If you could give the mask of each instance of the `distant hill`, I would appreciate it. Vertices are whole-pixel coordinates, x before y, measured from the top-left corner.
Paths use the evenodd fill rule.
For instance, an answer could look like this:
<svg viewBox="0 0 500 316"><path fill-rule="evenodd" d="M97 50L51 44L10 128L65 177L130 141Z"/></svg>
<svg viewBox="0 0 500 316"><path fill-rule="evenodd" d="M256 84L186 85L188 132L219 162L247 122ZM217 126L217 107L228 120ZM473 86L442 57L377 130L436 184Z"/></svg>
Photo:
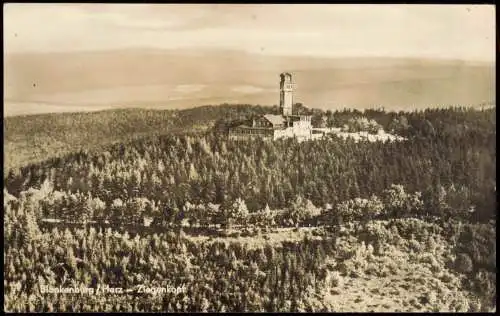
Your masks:
<svg viewBox="0 0 500 316"><path fill-rule="evenodd" d="M247 105L216 105L183 110L158 110L136 109L122 109L87 112L29 115L8 117L4 118L4 171L12 167L17 167L81 149L94 149L117 142L122 142L138 138L169 133L181 133L203 131L214 125L218 119L237 119L251 114L272 112L274 108Z"/></svg>
<svg viewBox="0 0 500 316"><path fill-rule="evenodd" d="M239 103L274 105L278 103L278 74L284 71L292 72L297 86L294 100L312 108L335 109L346 107L361 108L383 107L388 110L406 110L449 105L472 105L484 102L492 102L495 98L495 64L447 60L381 58L320 58L271 56L232 51L196 50L129 50L95 52L28 54L4 55L4 109L6 115L33 113L88 110L108 108L133 107L161 109L184 109L206 104Z"/></svg>

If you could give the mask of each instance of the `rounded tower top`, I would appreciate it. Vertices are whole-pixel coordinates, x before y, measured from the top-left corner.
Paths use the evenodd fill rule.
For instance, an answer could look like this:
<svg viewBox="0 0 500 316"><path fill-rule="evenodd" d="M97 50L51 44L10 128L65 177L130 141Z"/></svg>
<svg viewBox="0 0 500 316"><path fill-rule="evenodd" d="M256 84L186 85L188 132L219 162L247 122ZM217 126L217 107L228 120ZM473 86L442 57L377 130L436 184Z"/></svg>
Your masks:
<svg viewBox="0 0 500 316"><path fill-rule="evenodd" d="M292 80L292 76L291 74L287 72L284 72L280 74L280 77L282 81L284 81L291 82Z"/></svg>

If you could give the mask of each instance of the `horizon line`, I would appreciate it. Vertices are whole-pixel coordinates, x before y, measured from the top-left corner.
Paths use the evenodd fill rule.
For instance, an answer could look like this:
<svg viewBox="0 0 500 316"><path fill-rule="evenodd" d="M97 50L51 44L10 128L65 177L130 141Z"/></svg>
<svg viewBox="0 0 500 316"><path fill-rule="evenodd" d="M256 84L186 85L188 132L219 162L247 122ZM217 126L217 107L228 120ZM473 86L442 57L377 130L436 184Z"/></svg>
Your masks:
<svg viewBox="0 0 500 316"><path fill-rule="evenodd" d="M96 53L108 53L128 51L173 52L184 52L188 51L192 54L203 54L203 52L239 53L245 55L251 55L267 57L274 57L320 59L383 59L416 60L431 60L446 61L469 62L473 62L489 64L496 64L496 55L493 59L479 58L463 58L450 56L412 55L363 55L359 54L339 55L315 54L316 55L300 54L268 53L264 53L257 51L250 51L242 49L228 48L200 47L190 47L164 48L145 46L135 46L133 47L100 48L69 50L32 50L6 51L4 48L4 58L8 56L23 55L54 55Z"/></svg>
<svg viewBox="0 0 500 316"><path fill-rule="evenodd" d="M221 103L219 104L205 104L191 107L163 109L161 108L133 106L101 108L97 108L94 110L86 110L64 111L54 112L52 111L36 113L31 113L8 115L4 114L4 118L23 117L31 116L50 115L79 114L89 114L99 112L106 112L128 110L165 111L183 111L206 107L233 106L256 106L272 108L278 106L275 104L272 105L268 104L232 103ZM478 110L479 108L486 107L496 108L496 101L491 101L489 102L482 102L474 104L461 105L457 104L443 104L431 107L411 108L402 110L388 109L384 106L378 106L374 105L369 107L364 107L360 109L353 106L343 106L338 108L326 110L314 107L309 107L300 102L295 103L294 106L299 103L304 107L311 110L320 110L324 112L330 111L333 112L347 110L354 110L362 112L369 110L380 110L387 113L396 112L408 112L408 113L430 109L438 109L461 108ZM43 103L41 102L24 102L20 101L19 103ZM64 106L61 104L55 104L51 103L50 105L57 106Z"/></svg>

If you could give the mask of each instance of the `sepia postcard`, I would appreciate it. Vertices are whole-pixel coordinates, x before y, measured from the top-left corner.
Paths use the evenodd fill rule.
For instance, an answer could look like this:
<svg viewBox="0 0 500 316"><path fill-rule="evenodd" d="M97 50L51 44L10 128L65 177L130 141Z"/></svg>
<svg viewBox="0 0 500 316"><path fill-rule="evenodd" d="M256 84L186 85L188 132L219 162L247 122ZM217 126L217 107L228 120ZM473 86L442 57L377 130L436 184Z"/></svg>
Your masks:
<svg viewBox="0 0 500 316"><path fill-rule="evenodd" d="M496 312L496 87L495 5L284 4L8 3L4 5L4 70L4 179L4 311L8 313L47 312L218 312Z"/></svg>

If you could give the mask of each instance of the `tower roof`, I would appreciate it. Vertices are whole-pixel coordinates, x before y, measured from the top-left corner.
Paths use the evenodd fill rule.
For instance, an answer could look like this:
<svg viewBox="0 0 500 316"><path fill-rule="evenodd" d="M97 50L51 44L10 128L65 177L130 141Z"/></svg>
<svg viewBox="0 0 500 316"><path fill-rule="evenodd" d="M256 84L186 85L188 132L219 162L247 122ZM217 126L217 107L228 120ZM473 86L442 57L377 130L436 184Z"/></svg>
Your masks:
<svg viewBox="0 0 500 316"><path fill-rule="evenodd" d="M280 74L280 77L283 77L281 78L286 77L290 77L291 79L292 75L288 72L284 72Z"/></svg>

